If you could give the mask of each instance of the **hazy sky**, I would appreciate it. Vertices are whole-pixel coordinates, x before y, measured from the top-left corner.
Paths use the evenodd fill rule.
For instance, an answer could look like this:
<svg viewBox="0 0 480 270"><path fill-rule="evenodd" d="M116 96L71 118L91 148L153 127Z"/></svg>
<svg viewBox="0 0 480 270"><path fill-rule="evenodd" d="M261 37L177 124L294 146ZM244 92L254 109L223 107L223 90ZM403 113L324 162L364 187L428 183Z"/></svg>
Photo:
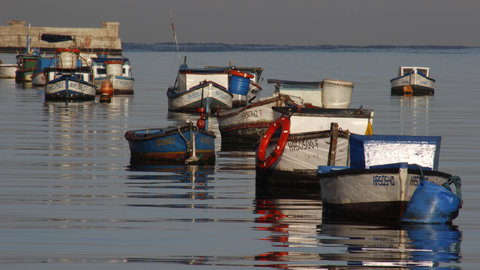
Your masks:
<svg viewBox="0 0 480 270"><path fill-rule="evenodd" d="M177 35L179 42L212 42L240 44L335 45L455 45L480 46L480 0L287 0L137 0L133 1L121 0L14 0L3 4L0 10L0 25L7 25L7 20L25 20L33 26L66 27L101 27L101 21L120 21L120 36L123 42L136 42L149 43L174 41L168 11L172 10Z"/></svg>

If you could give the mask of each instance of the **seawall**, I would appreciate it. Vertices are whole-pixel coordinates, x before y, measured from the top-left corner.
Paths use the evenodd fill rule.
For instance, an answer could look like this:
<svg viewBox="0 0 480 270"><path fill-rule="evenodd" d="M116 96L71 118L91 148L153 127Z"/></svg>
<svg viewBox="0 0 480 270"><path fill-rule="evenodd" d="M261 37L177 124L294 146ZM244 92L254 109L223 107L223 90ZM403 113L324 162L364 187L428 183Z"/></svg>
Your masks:
<svg viewBox="0 0 480 270"><path fill-rule="evenodd" d="M25 21L19 20L8 21L8 26L0 26L0 52L5 53L22 53L26 50L27 42L27 37L30 33L30 48L39 48L41 53L51 53L55 52L57 48L75 48L79 49L83 52L108 52L112 54L121 54L122 50L121 41L118 35L119 31L119 22L102 22L102 28L76 28L54 27L29 27ZM72 40L57 42L48 42L41 39L42 34L59 35L64 35L71 36Z"/></svg>

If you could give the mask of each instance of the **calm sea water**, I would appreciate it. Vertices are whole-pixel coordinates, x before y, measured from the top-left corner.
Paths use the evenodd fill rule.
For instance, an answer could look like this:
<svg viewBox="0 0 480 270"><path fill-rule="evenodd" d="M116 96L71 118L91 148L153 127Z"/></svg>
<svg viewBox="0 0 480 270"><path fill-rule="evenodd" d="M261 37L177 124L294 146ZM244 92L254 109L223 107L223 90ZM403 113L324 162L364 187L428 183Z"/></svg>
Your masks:
<svg viewBox="0 0 480 270"><path fill-rule="evenodd" d="M402 267L432 266L452 268L475 269L480 262L479 185L477 179L480 161L480 144L477 137L480 130L479 85L480 49L424 49L322 51L205 52L187 53L189 66L218 65L259 66L266 68L262 78L314 81L328 78L348 80L355 82L352 107L364 106L375 110L374 132L378 134L442 135L440 170L461 176L463 183L463 208L452 226L428 225L393 227L351 224L323 224L322 219L322 204L317 190L272 190L260 193L255 188L254 151L223 149L215 118L210 118L210 126L218 135L216 143L217 161L214 166L164 166L132 167L129 163L130 153L123 132L132 129L169 126L197 117L167 111L166 88L174 82L179 61L175 52L124 52L132 61L135 79L135 96L114 96L112 103L45 103L43 90L14 84L14 80L0 80L0 269L250 269L256 267L294 269L344 268L365 266ZM431 66L432 76L437 80L435 97L391 97L389 80L396 75L399 65ZM273 87L264 81L262 97L272 95ZM16 56L2 54L0 58L5 62L13 62Z"/></svg>

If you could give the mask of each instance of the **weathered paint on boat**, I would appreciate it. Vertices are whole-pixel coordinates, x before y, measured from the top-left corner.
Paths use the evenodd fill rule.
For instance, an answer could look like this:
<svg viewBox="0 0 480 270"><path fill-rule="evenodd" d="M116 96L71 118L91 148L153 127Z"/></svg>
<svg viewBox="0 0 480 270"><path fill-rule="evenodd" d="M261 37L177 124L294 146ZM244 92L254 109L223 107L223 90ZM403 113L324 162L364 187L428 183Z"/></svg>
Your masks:
<svg viewBox="0 0 480 270"><path fill-rule="evenodd" d="M448 182L452 175L445 172L416 169L412 167L402 166L390 168L358 169L346 169L332 170L327 173L319 173L318 178L320 182L325 219L333 220L337 219L368 220L383 219L398 222L404 214L410 200L422 178L432 183L441 185ZM453 213L450 220L457 216L458 210L457 213Z"/></svg>
<svg viewBox="0 0 480 270"><path fill-rule="evenodd" d="M430 76L429 68L425 67L399 67L399 72L398 77L391 79L391 95L434 95L434 88L435 80L432 78Z"/></svg>
<svg viewBox="0 0 480 270"><path fill-rule="evenodd" d="M199 159L195 162L191 162L191 164L213 164L215 161L215 150L214 143L215 135L211 131L199 130L196 126L188 125L172 128L165 129L161 128L146 129L127 131L124 136L128 141L131 154L131 163L138 163L173 164L185 164L192 155L193 151L193 137L195 134L195 155Z"/></svg>
<svg viewBox="0 0 480 270"><path fill-rule="evenodd" d="M73 75L64 74L53 80L47 82L45 86L45 100L69 100L67 101L76 100L95 100L96 88L94 85L87 82L79 79Z"/></svg>
<svg viewBox="0 0 480 270"><path fill-rule="evenodd" d="M298 105L287 95L278 94L273 96L248 105L243 107L235 108L228 110L223 110L217 111L217 118L219 127L222 137L222 143L239 143L250 144L252 145L258 141L275 119L272 107L277 106L284 106L288 102L293 105Z"/></svg>
<svg viewBox="0 0 480 270"><path fill-rule="evenodd" d="M260 168L257 163L256 169L257 177L257 184L262 185L298 185L300 184L305 185L310 182L315 186L319 185L316 179L317 171L319 165L328 165L328 157L330 149L331 131L331 123L338 123L340 130L337 140L337 146L335 162L336 165L347 165L349 156L348 147L348 134L365 134L368 130L372 123L374 114L373 110L361 109L338 109L306 108L296 109L285 107L274 107L273 109L276 115L289 115L290 121L290 134L288 137L285 148L274 164L267 168ZM271 153L277 144L278 140L272 139L267 149L267 153Z"/></svg>

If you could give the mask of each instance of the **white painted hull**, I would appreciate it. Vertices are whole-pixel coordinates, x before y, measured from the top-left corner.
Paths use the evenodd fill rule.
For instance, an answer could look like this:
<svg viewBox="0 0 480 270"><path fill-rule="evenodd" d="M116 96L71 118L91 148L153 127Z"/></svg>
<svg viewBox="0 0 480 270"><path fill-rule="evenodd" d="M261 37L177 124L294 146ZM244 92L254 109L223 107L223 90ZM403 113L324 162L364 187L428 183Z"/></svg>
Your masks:
<svg viewBox="0 0 480 270"><path fill-rule="evenodd" d="M284 151L277 160L270 168L266 169L257 168L257 178L261 181L269 180L265 178L278 178L295 177L307 179L316 179L318 166L324 166L328 165L328 157L330 149L330 135L331 123L338 123L339 130L342 130L341 134L348 131L355 134L365 134L369 126L373 120L373 111L368 110L342 109L325 110L321 109L302 109L302 112L292 112L290 119L290 133ZM337 166L344 166L348 164L349 155L348 150L348 140L346 135L338 137L335 164ZM276 145L277 141L272 140L267 148L266 153L271 153ZM282 112L286 113L285 108L273 108L276 114ZM274 179L273 182L283 182L283 180Z"/></svg>
<svg viewBox="0 0 480 270"><path fill-rule="evenodd" d="M222 109L232 109L232 95L226 89L218 87L214 82L208 82L203 87L197 88L182 92L178 93L172 92L168 94L169 108L170 111L186 111L195 112L196 109L202 106L205 107L209 107L210 112L216 111Z"/></svg>
<svg viewBox="0 0 480 270"><path fill-rule="evenodd" d="M17 65L15 64L0 64L0 78L10 78L14 79L15 78L15 74L17 69Z"/></svg>
<svg viewBox="0 0 480 270"><path fill-rule="evenodd" d="M404 92L403 88L406 86L410 86L414 92L411 94L426 95L430 95L434 93L434 87L435 81L429 78L416 73L412 73L412 74L400 77L395 78L391 80L391 90L392 94L403 94Z"/></svg>
<svg viewBox="0 0 480 270"><path fill-rule="evenodd" d="M357 110L353 109L348 109L344 110L341 109L337 110L325 110L325 114L307 113L294 113L290 118L291 125L290 128L290 134L294 134L327 130L330 130L331 123L338 123L339 127L344 131L348 130L350 133L359 134L365 134L369 122L372 124L374 113L373 111L368 115L364 117L352 114L339 114L335 112L353 112ZM283 111L275 110L275 119L281 116Z"/></svg>
<svg viewBox="0 0 480 270"><path fill-rule="evenodd" d="M46 75L45 77L44 73L37 73L32 75L32 85L37 86L44 86L46 83Z"/></svg>
<svg viewBox="0 0 480 270"><path fill-rule="evenodd" d="M404 168L363 169L349 169L328 173L318 175L325 217L326 219L339 220L345 219L356 220L363 220L387 222L390 220L398 221L403 216L412 196L420 183L421 177L421 172L417 169L409 169L405 166ZM430 171L424 170L423 173L426 180L439 185L446 184L452 175L437 171ZM456 217L456 213L452 213L452 218Z"/></svg>
<svg viewBox="0 0 480 270"><path fill-rule="evenodd" d="M114 91L114 95L131 94L135 93L134 92L134 79L132 78L121 76L111 76L110 78L110 82L111 80ZM97 93L101 93L101 87L102 83L106 80L106 77L97 77L99 78L95 78L95 84L97 88Z"/></svg>
<svg viewBox="0 0 480 270"><path fill-rule="evenodd" d="M259 140L274 120L274 113L272 109L273 106L283 106L285 101L290 99L290 97L283 95L262 100L243 107L235 108L228 110L222 110L217 112L217 116L219 127L223 141L254 143Z"/></svg>
<svg viewBox="0 0 480 270"><path fill-rule="evenodd" d="M51 81L47 82L45 86L45 100L91 100L95 99L96 87L92 84L83 81L79 81L73 80L67 76L65 76L58 79Z"/></svg>
<svg viewBox="0 0 480 270"><path fill-rule="evenodd" d="M286 173L295 173L304 174L310 176L315 176L318 169L318 166L327 165L328 163L330 144L330 131L324 131L322 132L316 132L290 135L284 150L278 161L270 168L273 170ZM335 163L338 166L346 166L348 162L348 138L339 137L337 143L337 147ZM267 149L267 153L272 152L276 144L270 144Z"/></svg>
<svg viewBox="0 0 480 270"><path fill-rule="evenodd" d="M421 179L417 169L414 173L406 168L402 169L394 168L396 169L378 169L364 170L350 173L326 174L323 176L319 176L323 201L327 203L334 204L374 203L381 202L408 202L419 184ZM430 175L426 174L425 179L429 181L440 185L444 183L449 179L450 175L444 174Z"/></svg>

